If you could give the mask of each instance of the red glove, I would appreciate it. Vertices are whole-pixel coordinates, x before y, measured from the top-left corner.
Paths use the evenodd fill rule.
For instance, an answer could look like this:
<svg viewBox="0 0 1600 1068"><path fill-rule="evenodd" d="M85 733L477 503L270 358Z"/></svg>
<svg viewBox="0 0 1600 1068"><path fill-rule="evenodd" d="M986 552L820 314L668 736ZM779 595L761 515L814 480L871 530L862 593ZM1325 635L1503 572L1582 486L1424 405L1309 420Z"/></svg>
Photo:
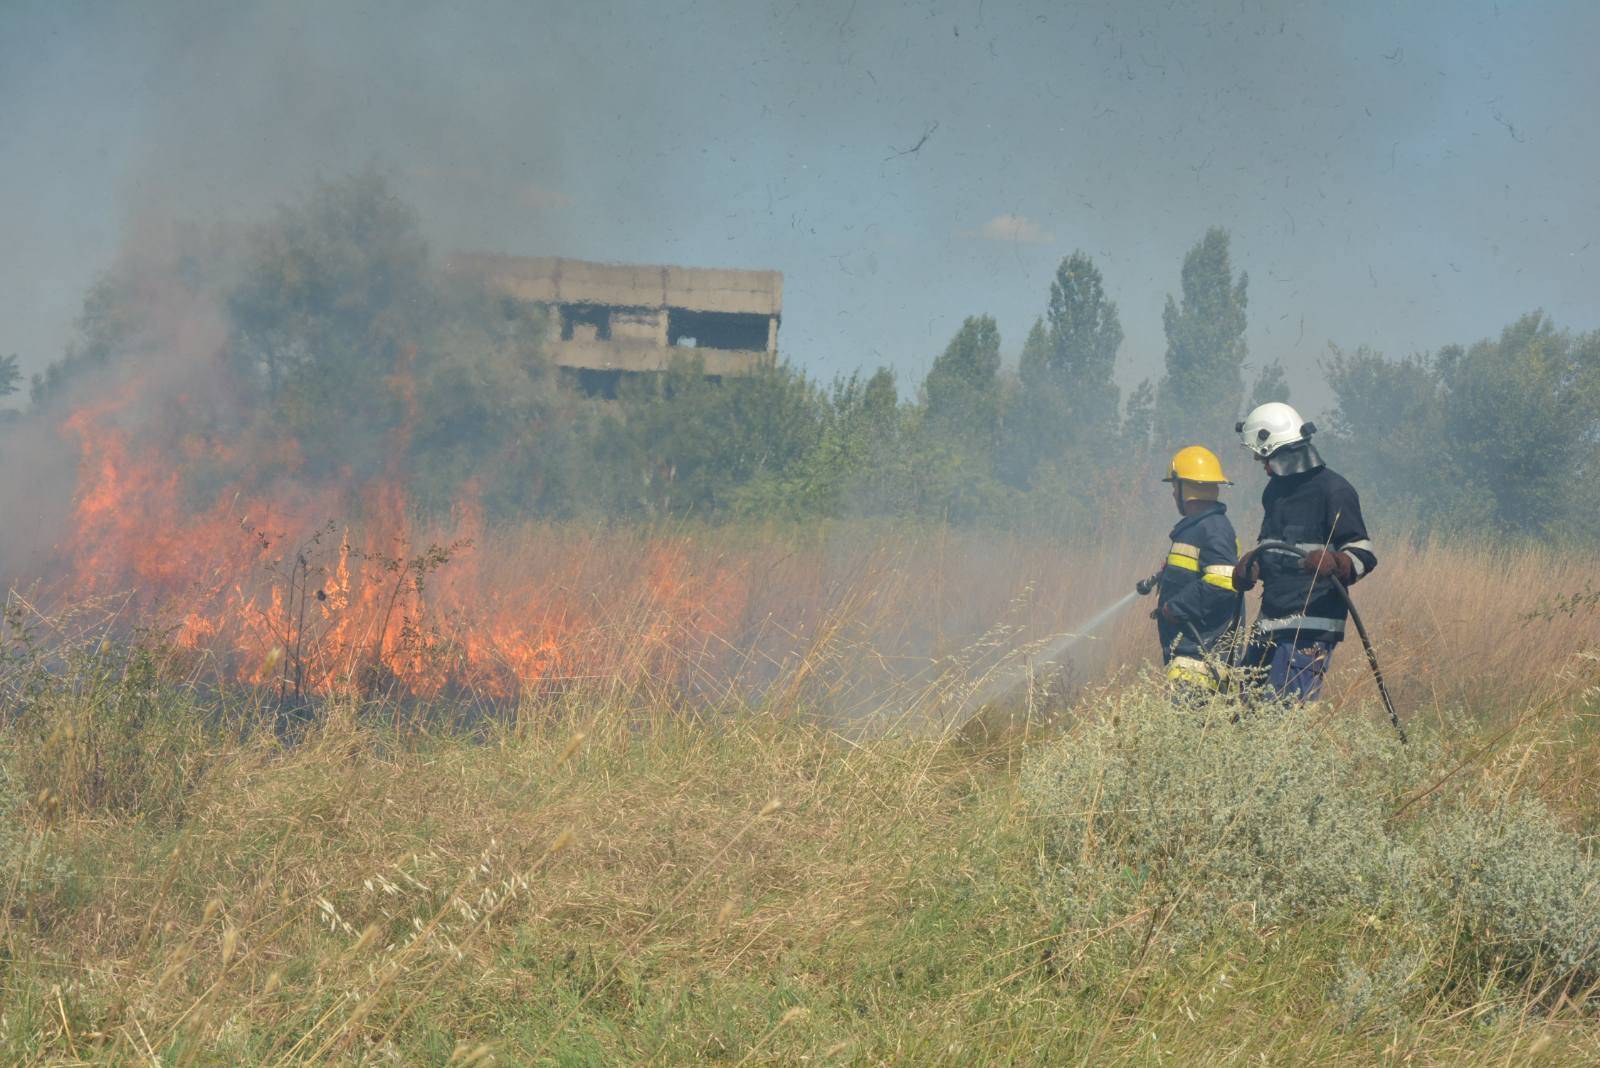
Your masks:
<svg viewBox="0 0 1600 1068"><path fill-rule="evenodd" d="M1253 588L1260 576L1260 567L1253 551L1242 556L1235 566L1232 575L1232 584L1236 592L1244 592Z"/></svg>
<svg viewBox="0 0 1600 1068"><path fill-rule="evenodd" d="M1164 603L1159 608L1159 612L1160 618L1172 624L1178 624L1179 620L1172 608L1170 603Z"/></svg>
<svg viewBox="0 0 1600 1068"><path fill-rule="evenodd" d="M1349 555L1341 551L1318 548L1307 553L1301 561L1301 569L1314 574L1320 578L1335 575L1343 584L1349 584L1353 576L1353 562Z"/></svg>

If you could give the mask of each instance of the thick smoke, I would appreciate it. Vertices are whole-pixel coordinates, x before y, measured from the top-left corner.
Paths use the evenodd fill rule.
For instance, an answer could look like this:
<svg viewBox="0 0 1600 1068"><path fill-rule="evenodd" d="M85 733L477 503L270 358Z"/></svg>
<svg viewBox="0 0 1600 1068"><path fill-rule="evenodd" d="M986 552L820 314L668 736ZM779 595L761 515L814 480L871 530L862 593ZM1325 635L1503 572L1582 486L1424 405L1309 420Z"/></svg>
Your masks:
<svg viewBox="0 0 1600 1068"><path fill-rule="evenodd" d="M661 5L204 4L167 1L134 6L12 5L0 19L0 90L9 106L1 131L0 224L9 252L0 265L0 352L17 350L31 371L58 355L82 292L111 259L130 220L149 212L230 219L253 216L311 181L378 163L422 213L436 247L780 269L788 275L785 348L821 375L884 363L915 380L966 314L995 313L1013 354L1039 308L1050 267L1074 247L1095 255L1126 318L1123 388L1158 369L1163 344L1158 313L1186 248L1211 224L1230 228L1253 281L1250 347L1258 363L1282 358L1303 398L1328 340L1402 353L1493 333L1520 313L1541 305L1559 321L1587 325L1599 254L1600 209L1585 184L1595 165L1582 102L1600 90L1583 49L1600 28L1594 8L1559 6L1520 11L1492 2L1440 5L1093 4Z"/></svg>

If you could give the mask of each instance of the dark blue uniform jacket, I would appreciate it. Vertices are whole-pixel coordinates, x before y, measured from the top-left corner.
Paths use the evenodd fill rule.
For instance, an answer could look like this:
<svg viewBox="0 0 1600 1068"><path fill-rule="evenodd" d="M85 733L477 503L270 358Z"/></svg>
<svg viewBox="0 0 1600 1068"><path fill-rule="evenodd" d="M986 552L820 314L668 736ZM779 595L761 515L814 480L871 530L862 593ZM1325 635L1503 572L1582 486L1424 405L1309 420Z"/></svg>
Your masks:
<svg viewBox="0 0 1600 1068"><path fill-rule="evenodd" d="M1236 599L1230 575L1237 560L1238 541L1224 504L1217 503L1204 512L1184 517L1172 530L1168 557L1161 573L1158 604L1169 607L1180 622L1176 624L1158 616L1158 631L1165 661L1173 656L1204 657L1227 631L1233 617Z"/></svg>
<svg viewBox="0 0 1600 1068"><path fill-rule="evenodd" d="M1305 551L1321 548L1343 550L1353 559L1353 582L1376 568L1377 559L1362 516L1357 492L1346 479L1324 466L1309 471L1270 479L1262 497L1264 516L1259 539L1287 542ZM1258 627L1265 637L1278 640L1339 642L1345 633L1347 606L1327 578L1316 580L1300 567L1299 558L1280 551L1264 551L1260 556L1262 596Z"/></svg>

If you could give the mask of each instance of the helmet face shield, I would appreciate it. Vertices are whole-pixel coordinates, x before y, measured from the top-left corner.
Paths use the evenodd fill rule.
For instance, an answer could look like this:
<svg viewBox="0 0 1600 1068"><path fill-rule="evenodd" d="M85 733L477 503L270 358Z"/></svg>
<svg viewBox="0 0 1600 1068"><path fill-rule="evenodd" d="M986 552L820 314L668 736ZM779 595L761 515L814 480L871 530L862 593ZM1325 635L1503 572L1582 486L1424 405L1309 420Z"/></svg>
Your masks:
<svg viewBox="0 0 1600 1068"><path fill-rule="evenodd" d="M1313 444L1306 441L1280 448L1263 459L1269 473L1276 478L1303 473L1324 466L1324 462Z"/></svg>

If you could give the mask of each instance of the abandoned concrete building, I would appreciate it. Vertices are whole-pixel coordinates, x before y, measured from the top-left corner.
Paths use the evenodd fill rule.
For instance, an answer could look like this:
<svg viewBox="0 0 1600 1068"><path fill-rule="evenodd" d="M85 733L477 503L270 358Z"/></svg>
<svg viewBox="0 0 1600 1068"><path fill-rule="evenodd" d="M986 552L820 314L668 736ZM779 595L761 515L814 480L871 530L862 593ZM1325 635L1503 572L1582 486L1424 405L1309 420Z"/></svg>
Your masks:
<svg viewBox="0 0 1600 1068"><path fill-rule="evenodd" d="M513 298L549 306L552 316L549 351L555 365L573 373L586 390L613 395L621 376L665 371L673 356L689 349L702 360L707 376L744 376L775 360L782 299L781 272L661 266L614 265L559 258L528 258L480 254L452 256L448 269L483 278L491 287Z"/></svg>

